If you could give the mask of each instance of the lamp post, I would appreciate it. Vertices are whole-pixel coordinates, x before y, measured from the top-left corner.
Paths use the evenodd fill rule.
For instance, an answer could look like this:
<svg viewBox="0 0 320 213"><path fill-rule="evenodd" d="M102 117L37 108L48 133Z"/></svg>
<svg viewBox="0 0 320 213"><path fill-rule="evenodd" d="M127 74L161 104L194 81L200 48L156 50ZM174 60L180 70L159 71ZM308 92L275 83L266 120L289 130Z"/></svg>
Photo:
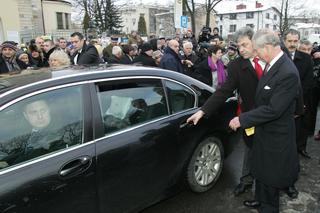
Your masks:
<svg viewBox="0 0 320 213"><path fill-rule="evenodd" d="M45 23L43 9L43 0L41 0L41 10L42 20L43 30L44 36L46 34Z"/></svg>

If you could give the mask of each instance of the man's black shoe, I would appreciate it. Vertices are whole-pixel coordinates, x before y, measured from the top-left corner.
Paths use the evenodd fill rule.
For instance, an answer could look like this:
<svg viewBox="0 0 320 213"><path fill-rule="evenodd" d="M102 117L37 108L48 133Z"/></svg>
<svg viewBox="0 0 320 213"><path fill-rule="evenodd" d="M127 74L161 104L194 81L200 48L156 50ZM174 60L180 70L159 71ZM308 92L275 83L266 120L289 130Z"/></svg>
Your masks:
<svg viewBox="0 0 320 213"><path fill-rule="evenodd" d="M235 188L234 191L233 190L235 196L237 196L243 193L248 189L252 187L252 184L239 183Z"/></svg>
<svg viewBox="0 0 320 213"><path fill-rule="evenodd" d="M305 158L310 159L311 159L311 157L308 152L307 152L304 150L299 150L299 154Z"/></svg>
<svg viewBox="0 0 320 213"><path fill-rule="evenodd" d="M256 209L257 208L261 205L259 201L253 200L247 200L243 202L243 205L247 207Z"/></svg>
<svg viewBox="0 0 320 213"><path fill-rule="evenodd" d="M293 186L291 186L286 189L286 193L289 197L293 199L297 198L299 193L295 187Z"/></svg>

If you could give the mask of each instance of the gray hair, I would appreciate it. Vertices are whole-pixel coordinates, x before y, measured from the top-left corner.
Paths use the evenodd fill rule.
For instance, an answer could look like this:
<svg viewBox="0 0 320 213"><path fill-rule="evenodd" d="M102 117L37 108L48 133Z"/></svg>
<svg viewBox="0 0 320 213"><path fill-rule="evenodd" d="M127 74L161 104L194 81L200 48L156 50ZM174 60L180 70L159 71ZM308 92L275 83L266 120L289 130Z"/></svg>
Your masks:
<svg viewBox="0 0 320 213"><path fill-rule="evenodd" d="M51 60L55 60L59 61L61 67L62 66L66 66L70 65L70 59L68 55L68 54L61 50L55 50L50 54L49 61Z"/></svg>
<svg viewBox="0 0 320 213"><path fill-rule="evenodd" d="M233 38L235 42L238 42L239 39L243 37L247 37L251 40L254 34L254 32L252 28L250 27L245 27L241 28L234 33Z"/></svg>
<svg viewBox="0 0 320 213"><path fill-rule="evenodd" d="M183 48L188 48L186 47L193 48L193 44L191 42L187 41L183 43Z"/></svg>
<svg viewBox="0 0 320 213"><path fill-rule="evenodd" d="M305 39L301 39L303 40L300 40L300 45L312 46L312 44L309 40Z"/></svg>
<svg viewBox="0 0 320 213"><path fill-rule="evenodd" d="M252 38L252 42L254 43L256 47L261 48L265 46L266 45L271 45L275 47L278 46L280 46L280 39L278 35L276 35L276 33L268 29L260 29L254 34Z"/></svg>
<svg viewBox="0 0 320 213"><path fill-rule="evenodd" d="M112 55L117 55L122 54L122 50L121 47L117 46L114 46L112 49Z"/></svg>
<svg viewBox="0 0 320 213"><path fill-rule="evenodd" d="M290 29L284 33L284 40L286 40L288 34L294 35L298 35L299 40L300 38L300 32L294 29Z"/></svg>

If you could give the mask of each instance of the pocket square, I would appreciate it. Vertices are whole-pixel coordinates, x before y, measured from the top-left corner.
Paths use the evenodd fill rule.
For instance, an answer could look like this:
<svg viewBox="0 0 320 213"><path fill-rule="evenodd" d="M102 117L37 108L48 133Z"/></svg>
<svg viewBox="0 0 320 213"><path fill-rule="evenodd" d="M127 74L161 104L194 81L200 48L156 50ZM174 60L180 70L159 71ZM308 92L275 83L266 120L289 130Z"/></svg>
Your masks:
<svg viewBox="0 0 320 213"><path fill-rule="evenodd" d="M271 88L267 85L263 88L266 90L270 90Z"/></svg>

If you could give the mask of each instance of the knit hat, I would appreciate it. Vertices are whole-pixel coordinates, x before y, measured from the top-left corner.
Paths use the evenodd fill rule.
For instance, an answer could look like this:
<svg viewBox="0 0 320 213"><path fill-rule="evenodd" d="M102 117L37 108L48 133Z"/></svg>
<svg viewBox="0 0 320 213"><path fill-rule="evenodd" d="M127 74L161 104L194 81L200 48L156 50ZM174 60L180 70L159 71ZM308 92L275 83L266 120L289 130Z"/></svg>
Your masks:
<svg viewBox="0 0 320 213"><path fill-rule="evenodd" d="M21 50L18 50L16 53L16 57L18 60L20 56L24 54L28 55L29 54Z"/></svg>
<svg viewBox="0 0 320 213"><path fill-rule="evenodd" d="M145 52L153 49L150 43L146 42L148 43L143 43L141 46L141 52L144 53Z"/></svg>
<svg viewBox="0 0 320 213"><path fill-rule="evenodd" d="M230 43L228 49L235 51L237 51L237 45L234 43Z"/></svg>
<svg viewBox="0 0 320 213"><path fill-rule="evenodd" d="M120 40L116 37L111 37L111 42L118 42Z"/></svg>
<svg viewBox="0 0 320 213"><path fill-rule="evenodd" d="M16 43L13 41L4 41L0 46L1 51L3 48L10 48L14 50L15 51L17 51Z"/></svg>

